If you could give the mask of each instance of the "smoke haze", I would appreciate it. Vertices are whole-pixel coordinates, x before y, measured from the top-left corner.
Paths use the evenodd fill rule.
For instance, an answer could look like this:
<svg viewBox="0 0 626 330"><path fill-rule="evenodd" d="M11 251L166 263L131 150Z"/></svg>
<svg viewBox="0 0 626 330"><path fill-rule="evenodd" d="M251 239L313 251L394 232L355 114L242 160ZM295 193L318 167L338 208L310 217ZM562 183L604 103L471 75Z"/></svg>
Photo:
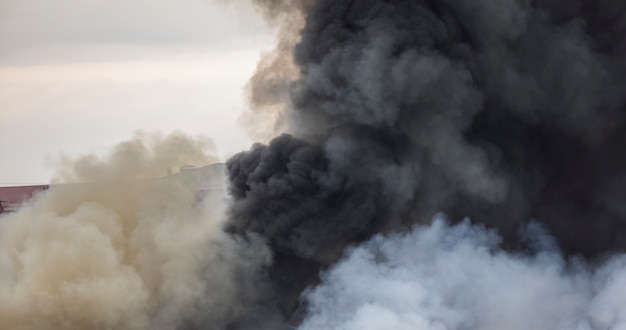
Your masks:
<svg viewBox="0 0 626 330"><path fill-rule="evenodd" d="M434 1L314 0L255 0L251 2L279 31L276 50L263 55L246 91L253 111L244 118L260 142L226 161L229 200L211 199L194 203L194 193L167 180L134 180L151 177L174 162L211 161L210 143L175 134L168 136L138 134L134 139L116 146L107 157L89 156L74 160L61 160L60 180L104 182L52 189L31 205L1 220L2 276L0 316L16 328L65 328L290 329L619 329L625 326L623 292L626 215L626 161L622 143L626 137L626 3L617 1L445 0Z"/></svg>

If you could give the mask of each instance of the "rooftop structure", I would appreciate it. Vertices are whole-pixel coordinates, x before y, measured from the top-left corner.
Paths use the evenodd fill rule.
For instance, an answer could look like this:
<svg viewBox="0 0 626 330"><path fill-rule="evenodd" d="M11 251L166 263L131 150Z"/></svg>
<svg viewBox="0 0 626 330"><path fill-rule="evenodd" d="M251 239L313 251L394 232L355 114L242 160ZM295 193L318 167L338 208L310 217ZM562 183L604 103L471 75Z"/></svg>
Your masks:
<svg viewBox="0 0 626 330"><path fill-rule="evenodd" d="M192 189L197 190L200 196L204 196L211 191L219 190L224 192L226 188L225 167L224 163L218 163L202 167L196 167L189 165L182 166L179 173L173 174L169 171L167 176L160 179L169 180L181 180L184 184ZM38 194L50 188L50 185L32 185L24 186L0 187L0 213L15 211L23 204Z"/></svg>
<svg viewBox="0 0 626 330"><path fill-rule="evenodd" d="M21 205L32 198L37 194L49 188L49 185L35 185L33 186L26 186L4 187L0 187L0 213L15 211Z"/></svg>

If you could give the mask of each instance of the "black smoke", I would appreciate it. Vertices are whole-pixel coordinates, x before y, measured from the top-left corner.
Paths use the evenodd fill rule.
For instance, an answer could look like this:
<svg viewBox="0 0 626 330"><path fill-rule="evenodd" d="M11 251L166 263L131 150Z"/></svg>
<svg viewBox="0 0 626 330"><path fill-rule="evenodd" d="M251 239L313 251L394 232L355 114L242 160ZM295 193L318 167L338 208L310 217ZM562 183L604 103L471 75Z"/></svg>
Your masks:
<svg viewBox="0 0 626 330"><path fill-rule="evenodd" d="M626 249L626 1L437 0L424 1L334 0L299 1L255 0L268 16L282 23L280 46L263 60L250 85L250 101L259 113L271 111L277 116L277 125L289 133L234 156L227 163L233 201L229 230L241 234L258 233L265 237L277 258L268 276L274 281L283 314L291 318L303 288L318 282L318 271L340 259L344 247L364 241L375 234L403 231L415 224L426 223L438 212L445 212L454 223L466 217L499 231L506 249L522 249L518 231L535 218L556 238L556 244L568 255L581 255L592 260Z"/></svg>

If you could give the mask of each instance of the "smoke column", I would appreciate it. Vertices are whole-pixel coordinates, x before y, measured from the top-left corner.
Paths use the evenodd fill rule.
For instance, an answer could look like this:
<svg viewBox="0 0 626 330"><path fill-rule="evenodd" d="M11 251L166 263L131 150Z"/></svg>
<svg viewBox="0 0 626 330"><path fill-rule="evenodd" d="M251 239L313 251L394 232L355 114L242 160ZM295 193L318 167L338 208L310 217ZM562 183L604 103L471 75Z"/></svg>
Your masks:
<svg viewBox="0 0 626 330"><path fill-rule="evenodd" d="M265 237L276 258L269 275L281 297L282 309L297 325L307 313L340 311L346 290L334 290L334 296L307 295L308 299L297 299L304 290L319 283L318 272L338 262L346 248L375 236L407 231L415 224L428 224L436 213L444 212L453 225L466 217L497 232L503 243L499 247L511 252L529 249L518 233L534 218L552 235L566 265L576 255L594 264L625 249L626 162L622 143L626 137L625 105L626 87L626 3L619 1L442 0L432 1L253 0L273 23L281 26L277 49L263 58L248 88L253 118L268 118L270 131L286 133L231 158L227 164L233 202L229 210L229 231L235 233L257 233ZM520 259L501 251L493 260L528 269L530 276L549 268L542 260ZM352 254L347 260L328 274L328 281L317 292L332 291L351 280L336 280L337 274L359 262ZM482 272L489 258L475 257L476 264L465 263L453 270ZM555 285L567 286L580 275L555 273ZM355 281L387 268L373 264L364 266ZM578 297L588 303L608 293L601 288ZM429 229L419 229L408 241L430 236ZM480 238L462 237L469 245L481 250ZM479 320L469 329L499 325ZM433 258L443 257L435 251L446 244L432 242ZM583 282L593 286L598 278L593 271ZM409 261L410 272L423 266L420 261ZM415 272L413 281L423 286L421 274ZM425 288L446 295L448 288ZM506 286L498 286L499 295L508 295ZM460 296L470 300L481 295L469 293ZM573 306L564 312L572 313L585 307ZM456 310L466 316L479 311ZM483 235L481 230L467 229L472 234ZM319 325L314 317L305 326ZM544 299L540 296L528 298L527 302ZM529 291L541 288L530 282ZM547 322L544 329L561 324ZM398 258L409 251L398 250ZM566 294L578 288L564 288ZM545 299L558 303L553 295Z"/></svg>

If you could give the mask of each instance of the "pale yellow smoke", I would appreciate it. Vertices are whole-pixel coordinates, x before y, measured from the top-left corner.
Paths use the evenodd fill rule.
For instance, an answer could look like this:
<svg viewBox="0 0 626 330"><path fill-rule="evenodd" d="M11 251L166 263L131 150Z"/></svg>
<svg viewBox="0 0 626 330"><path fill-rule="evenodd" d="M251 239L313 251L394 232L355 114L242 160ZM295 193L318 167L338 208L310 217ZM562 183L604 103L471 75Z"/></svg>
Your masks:
<svg viewBox="0 0 626 330"><path fill-rule="evenodd" d="M140 135L115 147L108 157L87 156L73 161L65 159L60 178L73 178L86 181L99 180L91 183L54 185L34 202L15 213L0 217L0 329L177 329L182 322L196 322L220 328L243 311L236 274L251 272L269 260L269 254L262 243L249 242L244 246L223 232L224 210L223 192L217 190L201 201L195 191L174 176L163 179L148 178L170 166L214 159L205 150L206 142L197 142L181 133L155 139L159 135Z"/></svg>
<svg viewBox="0 0 626 330"><path fill-rule="evenodd" d="M57 170L52 182L83 182L104 181L159 177L165 175L167 168L172 166L191 165L201 166L217 162L219 158L215 157L215 147L210 139L203 137L191 137L181 132L176 131L167 135L157 132L146 133L148 132L137 131L132 139L120 143L113 148L107 156L89 155L74 159L64 156L53 162Z"/></svg>

